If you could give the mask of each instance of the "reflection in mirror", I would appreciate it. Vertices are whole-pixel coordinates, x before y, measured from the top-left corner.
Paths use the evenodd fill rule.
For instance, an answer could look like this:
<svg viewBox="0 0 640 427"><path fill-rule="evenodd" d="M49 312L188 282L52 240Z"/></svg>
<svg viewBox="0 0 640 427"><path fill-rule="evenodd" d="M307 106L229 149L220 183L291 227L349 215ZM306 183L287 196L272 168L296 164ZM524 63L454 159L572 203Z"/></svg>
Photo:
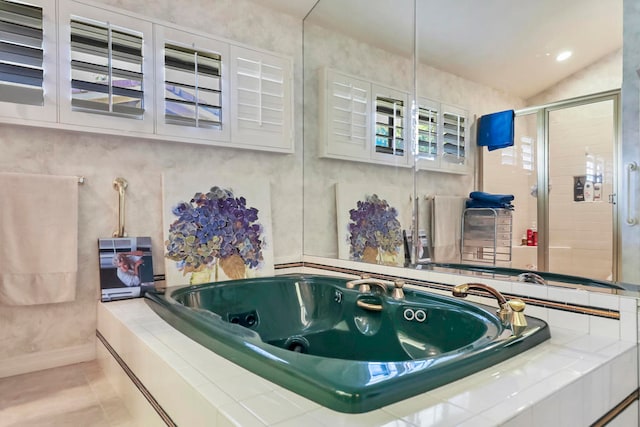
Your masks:
<svg viewBox="0 0 640 427"><path fill-rule="evenodd" d="M614 158L617 141L616 95L583 103L562 104L562 101L620 89L622 76L622 1L542 1L523 6L497 1L452 3L444 0L418 1L419 39L418 94L428 94L467 110L471 123L471 144L475 143L478 120L482 115L515 109L514 145L490 151L486 148L468 150L474 158L477 181L472 188L458 187L455 192L441 193L426 202L424 198L432 195L426 173L417 168L416 191L425 206L417 216L425 228L434 223L438 225L433 232L435 262L453 262L457 251L449 248L451 257L447 258L447 241L460 242L460 262L482 266L493 266L587 277L594 280L593 287L617 278L616 249L615 206L608 203L608 196L615 192ZM450 204L461 210L460 201L451 202L452 194L467 199L470 190L481 190L494 194L514 195L512 212L494 205L492 210L462 210L462 228L450 226L449 236L460 230L460 236L440 238L443 232L440 218L450 218ZM589 187L597 186L600 194L583 202L574 201L574 177L586 177ZM444 25L435 16L457 16ZM556 55L570 50L572 54L561 62ZM533 106L555 105L539 114Z"/></svg>
<svg viewBox="0 0 640 427"><path fill-rule="evenodd" d="M305 254L403 266L405 257L401 232L411 228L411 197L413 193L413 178L411 166L409 125L410 101L413 90L413 0L320 0L305 19L304 26L304 189Z"/></svg>
<svg viewBox="0 0 640 427"><path fill-rule="evenodd" d="M414 88L413 47L413 1L320 0L304 21L304 187L304 254L309 255L399 265L410 251L399 249L398 233L412 234L421 252L413 254L421 268L437 268L439 262L466 274L479 274L477 270L460 270L462 262L481 267L501 266L527 270L546 270L607 281L616 275L615 250L610 250L610 268L606 274L583 268L565 268L579 260L589 263L589 256L603 256L584 246L572 254L549 259L545 265L539 263L538 247L527 247L527 230L535 227L545 245L567 246L583 234L593 238L585 229L594 226L584 204L585 212L561 213L566 207L552 197L573 186L573 176L587 175L585 157L600 155L594 143L585 143L579 148L550 160L559 174L543 179L538 176L539 162L548 151L542 150L537 114L527 114L527 108L620 88L622 71L622 0L603 2L597 0L556 2L548 0L512 5L499 0L451 2L446 0L415 1L418 53ZM502 216L469 216L468 228L488 222L490 231L508 227L509 235L492 252L475 249L474 256L462 257L464 205L471 191L480 189L491 193L514 194L513 210ZM516 110L515 146L493 151L477 150L475 142L479 116L510 109ZM600 211L609 208L606 192L615 192L613 164L605 160L600 204L589 206ZM414 93L418 101L415 155L411 152L408 118ZM580 217L580 221L570 221L571 229L556 230L551 219L555 214ZM538 191L538 198L531 195L541 182L552 180L553 192ZM380 223L389 227L385 242L373 238ZM559 63L555 55L570 48L573 56ZM610 247L615 248L615 221L611 221ZM543 219L537 200L548 200ZM412 228L413 201L417 204L416 226ZM566 142L561 136L553 143L561 147ZM375 250L366 247L371 240L379 245ZM611 138L611 157L617 142ZM580 113L587 120L592 115Z"/></svg>

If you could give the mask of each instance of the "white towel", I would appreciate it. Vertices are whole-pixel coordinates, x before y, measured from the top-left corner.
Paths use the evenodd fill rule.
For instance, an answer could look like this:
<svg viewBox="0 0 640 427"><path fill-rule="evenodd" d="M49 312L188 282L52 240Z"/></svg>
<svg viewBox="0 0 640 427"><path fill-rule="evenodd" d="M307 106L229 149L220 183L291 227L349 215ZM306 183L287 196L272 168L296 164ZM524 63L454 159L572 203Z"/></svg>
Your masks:
<svg viewBox="0 0 640 427"><path fill-rule="evenodd" d="M440 263L460 263L461 228L461 221L466 197L454 196L434 196L433 203L432 223L433 241L433 261Z"/></svg>
<svg viewBox="0 0 640 427"><path fill-rule="evenodd" d="M0 303L8 305L31 305L71 301L75 299L77 267L78 191L77 177L8 173L0 173Z"/></svg>

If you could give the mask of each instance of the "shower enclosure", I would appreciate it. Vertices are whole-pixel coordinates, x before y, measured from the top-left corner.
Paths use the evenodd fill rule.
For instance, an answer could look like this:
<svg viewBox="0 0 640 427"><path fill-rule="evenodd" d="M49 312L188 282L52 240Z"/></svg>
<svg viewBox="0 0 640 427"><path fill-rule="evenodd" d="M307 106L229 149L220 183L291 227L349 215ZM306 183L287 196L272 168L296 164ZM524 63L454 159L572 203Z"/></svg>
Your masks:
<svg viewBox="0 0 640 427"><path fill-rule="evenodd" d="M619 143L619 91L611 91L516 111L514 147L481 153L481 183L483 190L491 193L514 194L512 267L590 277L605 280L616 280L618 275L618 253L616 197Z"/></svg>

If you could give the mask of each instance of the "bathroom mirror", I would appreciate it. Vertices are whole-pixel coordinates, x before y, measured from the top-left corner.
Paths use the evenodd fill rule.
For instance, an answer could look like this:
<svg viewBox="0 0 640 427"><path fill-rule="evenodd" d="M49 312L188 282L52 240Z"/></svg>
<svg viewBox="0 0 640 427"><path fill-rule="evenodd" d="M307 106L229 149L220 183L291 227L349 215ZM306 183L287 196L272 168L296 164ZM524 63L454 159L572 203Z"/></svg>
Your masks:
<svg viewBox="0 0 640 427"><path fill-rule="evenodd" d="M364 196L378 193L381 198L388 196L379 191L391 191L405 207L402 213L406 225L410 226L413 188L413 173L408 160L408 121L410 104L408 97L413 91L413 0L320 0L306 18L304 25L304 254L316 256L351 259L345 233L349 213ZM374 43L367 39L375 34L387 34ZM376 136L372 135L372 117L376 117ZM402 256L395 255L396 262L403 262ZM362 259L362 249L355 259ZM370 142L375 138L376 147Z"/></svg>
<svg viewBox="0 0 640 427"><path fill-rule="evenodd" d="M533 2L525 7L498 0L480 2L466 1L319 0L304 22L304 255L400 265L406 260L404 252L394 255L383 249L369 256L362 244L353 250L360 206L374 206L376 200L387 200L395 209L400 231L410 232L413 212L417 212L418 229L424 230L426 245L436 251L431 219L434 197L450 196L465 198L476 187L495 192L494 178L486 179L490 156L505 162L513 161L513 151L482 153L462 143L474 140L476 118L484 114L510 109L517 110L621 87L622 74L622 0L603 2L597 0L556 2L552 0ZM520 171L514 213L538 210L530 189L537 181L535 169L522 168L523 147L517 146ZM512 218L512 256L527 258L518 268L535 269L535 248L519 248L522 236L536 215ZM419 110L417 162L404 160L409 148L408 124L398 125L408 115L415 97ZM441 268L466 274L487 274L476 269L466 270L457 256L439 256L445 267L432 264L439 254L423 253L425 260L418 268ZM454 140L447 142L435 134L435 123L455 125ZM589 49L576 48L570 61L558 62L555 55L582 40ZM375 135L366 134L365 114L376 117ZM459 239L460 228L452 226L449 241ZM375 141L367 153L362 147L362 140ZM529 137L531 132L516 131L516 138ZM565 255L563 262L570 262L580 254ZM566 183L555 182L557 194ZM393 121L394 128L378 126ZM606 281L610 276L590 278ZM537 152L529 152L535 162ZM616 174L609 171L612 181ZM378 199L366 199L374 194Z"/></svg>

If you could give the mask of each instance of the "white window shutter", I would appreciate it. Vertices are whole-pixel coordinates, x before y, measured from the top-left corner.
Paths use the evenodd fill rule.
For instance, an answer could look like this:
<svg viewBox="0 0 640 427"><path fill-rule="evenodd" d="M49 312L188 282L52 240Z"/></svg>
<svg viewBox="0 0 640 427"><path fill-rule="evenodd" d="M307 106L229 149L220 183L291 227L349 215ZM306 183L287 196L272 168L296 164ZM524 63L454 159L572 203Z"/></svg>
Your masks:
<svg viewBox="0 0 640 427"><path fill-rule="evenodd" d="M446 105L442 105L441 120L442 152L443 150L442 158L443 162L455 165L466 165L467 161L468 149L466 141L468 131L467 126L468 126L466 118L467 114L464 110Z"/></svg>
<svg viewBox="0 0 640 427"><path fill-rule="evenodd" d="M153 132L153 67L152 22L78 3L66 2L60 4L60 22L65 24L59 26L60 98L60 119L62 123L92 127L113 128L125 131L148 133Z"/></svg>
<svg viewBox="0 0 640 427"><path fill-rule="evenodd" d="M56 71L55 0L32 0L25 3L0 0L0 116L5 116L23 119L33 119L52 122L56 120L56 100L57 96Z"/></svg>
<svg viewBox="0 0 640 427"><path fill-rule="evenodd" d="M369 158L370 153L371 117L371 83L328 69L321 70L320 81L321 92L320 97L322 102L321 109L324 125L323 133L320 143L326 148L326 154L340 157Z"/></svg>
<svg viewBox="0 0 640 427"><path fill-rule="evenodd" d="M231 136L232 144L240 144L259 147L269 147L278 151L292 152L293 150L292 63L290 59L259 51L233 45L230 49L231 63L231 86L232 90L231 109Z"/></svg>
<svg viewBox="0 0 640 427"><path fill-rule="evenodd" d="M230 129L229 92L229 44L224 42L192 34L187 32L156 25L155 29L156 75L156 108L157 112L156 129L159 134L199 139L229 142Z"/></svg>

